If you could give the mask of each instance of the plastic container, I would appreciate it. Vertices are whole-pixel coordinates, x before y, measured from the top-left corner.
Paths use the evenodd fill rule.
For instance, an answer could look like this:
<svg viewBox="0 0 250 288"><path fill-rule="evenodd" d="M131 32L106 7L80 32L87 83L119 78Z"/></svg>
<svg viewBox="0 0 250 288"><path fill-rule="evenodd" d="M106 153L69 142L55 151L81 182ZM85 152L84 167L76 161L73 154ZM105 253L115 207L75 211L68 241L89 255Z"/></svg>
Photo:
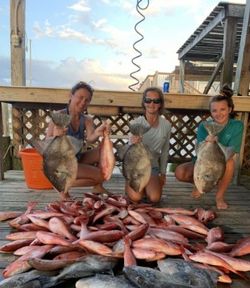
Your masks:
<svg viewBox="0 0 250 288"><path fill-rule="evenodd" d="M165 81L163 85L163 93L169 93L170 84L169 81Z"/></svg>
<svg viewBox="0 0 250 288"><path fill-rule="evenodd" d="M33 189L37 189L41 190L52 189L53 187L51 183L45 175L44 176L43 169L43 159L41 155L33 148L26 148L19 151L20 157L21 155L22 164L24 172L25 180L27 187Z"/></svg>

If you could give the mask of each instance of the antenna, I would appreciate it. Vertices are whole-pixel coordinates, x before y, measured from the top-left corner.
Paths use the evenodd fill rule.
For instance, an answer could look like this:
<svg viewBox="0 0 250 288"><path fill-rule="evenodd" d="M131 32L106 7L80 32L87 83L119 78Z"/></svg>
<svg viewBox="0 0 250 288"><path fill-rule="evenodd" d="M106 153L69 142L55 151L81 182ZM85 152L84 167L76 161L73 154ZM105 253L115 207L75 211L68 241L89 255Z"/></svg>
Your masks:
<svg viewBox="0 0 250 288"><path fill-rule="evenodd" d="M148 8L149 4L149 0L146 1L147 3L145 7L143 7L142 8L141 3L143 0L137 0L136 9L138 13L142 16L142 19L135 24L134 29L136 32L140 37L137 41L134 42L133 46L134 50L138 53L131 61L137 68L136 70L130 73L130 77L137 81L127 87L134 92L136 90L133 88L132 87L136 86L139 82L138 78L135 77L134 74L138 73L141 69L139 65L134 61L143 55L142 54L141 51L136 48L136 44L137 44L144 39L144 36L138 31L137 26L142 22L145 20L145 16L142 14L140 10L145 10Z"/></svg>

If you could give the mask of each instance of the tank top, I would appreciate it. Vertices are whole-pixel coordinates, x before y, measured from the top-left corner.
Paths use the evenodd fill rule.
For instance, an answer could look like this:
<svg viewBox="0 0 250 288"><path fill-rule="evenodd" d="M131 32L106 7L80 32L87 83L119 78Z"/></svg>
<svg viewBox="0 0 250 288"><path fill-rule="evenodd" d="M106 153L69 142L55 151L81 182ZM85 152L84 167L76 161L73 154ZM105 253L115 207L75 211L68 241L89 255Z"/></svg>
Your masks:
<svg viewBox="0 0 250 288"><path fill-rule="evenodd" d="M85 118L83 114L81 114L80 117L80 122L79 129L76 131L75 132L70 123L68 126L67 135L74 137L80 140L84 140L85 121ZM69 115L68 107L67 109L66 107L65 112Z"/></svg>

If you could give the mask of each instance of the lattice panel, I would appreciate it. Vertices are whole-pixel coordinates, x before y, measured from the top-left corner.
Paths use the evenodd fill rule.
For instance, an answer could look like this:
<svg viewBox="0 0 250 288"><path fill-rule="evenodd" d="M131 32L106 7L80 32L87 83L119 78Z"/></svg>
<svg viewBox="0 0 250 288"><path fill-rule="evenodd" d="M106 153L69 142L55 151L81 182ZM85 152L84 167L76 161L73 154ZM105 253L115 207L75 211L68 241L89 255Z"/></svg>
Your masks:
<svg viewBox="0 0 250 288"><path fill-rule="evenodd" d="M50 120L49 112L48 110L36 109L29 110L25 109L23 109L21 114L23 125L22 145L26 147L27 145L31 145L32 141L35 139L42 140L45 138L46 132L47 127Z"/></svg>
<svg viewBox="0 0 250 288"><path fill-rule="evenodd" d="M196 134L199 123L203 120L209 118L209 113L205 114L201 111L174 110L166 113L165 117L169 120L172 126L172 132L170 142L170 163L176 163L190 161L195 154L196 142ZM36 109L13 109L13 141L15 150L17 151L20 145L24 147L31 145L33 139L38 139L43 140L45 137L46 129L50 120L49 114L50 110ZM120 114L103 118L99 116L93 116L95 126L99 126L103 120L107 120L111 126L111 138L114 146L126 144L128 140L128 136L129 128L128 123L133 119L139 115L136 114L120 113ZM245 150L242 169L250 169L250 119L248 122L247 134L245 143Z"/></svg>
<svg viewBox="0 0 250 288"><path fill-rule="evenodd" d="M170 141L170 147L169 156L170 162L175 163L190 161L195 154L196 144L196 133L200 122L208 118L210 114L204 114L204 112L200 113L187 114L187 111L174 112L176 113L170 112L166 114L166 117L170 122L172 126L172 131Z"/></svg>

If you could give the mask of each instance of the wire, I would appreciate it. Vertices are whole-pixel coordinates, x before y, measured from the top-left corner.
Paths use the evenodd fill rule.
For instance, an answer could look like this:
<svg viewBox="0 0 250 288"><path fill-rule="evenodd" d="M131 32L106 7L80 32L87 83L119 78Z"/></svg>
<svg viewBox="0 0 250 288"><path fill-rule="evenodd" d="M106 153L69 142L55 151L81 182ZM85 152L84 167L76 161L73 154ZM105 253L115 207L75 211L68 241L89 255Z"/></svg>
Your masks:
<svg viewBox="0 0 250 288"><path fill-rule="evenodd" d="M140 50L136 48L136 45L144 39L144 36L139 32L137 28L139 24L145 20L145 16L141 13L141 10L145 10L148 8L149 4L149 0L146 1L147 4L143 7L142 8L141 2L144 0L137 0L136 9L138 13L142 16L142 19L135 24L134 29L136 32L140 37L138 40L134 42L133 47L137 54L135 57L133 57L131 61L137 68L136 70L130 73L130 77L136 81L132 84L128 86L129 89L133 91L135 91L134 87L133 89L132 87L136 86L139 82L138 78L137 78L133 75L137 73L141 70L141 67L134 61L137 59L141 57L142 55L141 51Z"/></svg>

